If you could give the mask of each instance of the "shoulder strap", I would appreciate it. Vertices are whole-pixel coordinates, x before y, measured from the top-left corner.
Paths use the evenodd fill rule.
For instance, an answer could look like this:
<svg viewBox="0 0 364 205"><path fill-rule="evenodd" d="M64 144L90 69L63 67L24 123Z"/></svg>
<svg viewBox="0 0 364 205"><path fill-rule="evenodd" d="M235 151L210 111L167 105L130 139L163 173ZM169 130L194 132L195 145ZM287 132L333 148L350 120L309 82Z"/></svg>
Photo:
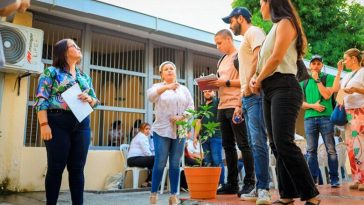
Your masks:
<svg viewBox="0 0 364 205"><path fill-rule="evenodd" d="M322 77L320 79L322 84L326 87L327 79L328 74L324 73Z"/></svg>
<svg viewBox="0 0 364 205"><path fill-rule="evenodd" d="M239 66L238 53L236 53L233 58L235 59L233 61L235 69L239 72ZM217 69L218 69L222 61L226 56L226 54L224 54L218 61L217 65Z"/></svg>
<svg viewBox="0 0 364 205"><path fill-rule="evenodd" d="M217 69L218 69L222 61L226 56L226 54L225 54L218 60L217 65Z"/></svg>
<svg viewBox="0 0 364 205"><path fill-rule="evenodd" d="M305 79L303 82L303 88L304 98L306 98L306 89L308 82L309 79Z"/></svg>

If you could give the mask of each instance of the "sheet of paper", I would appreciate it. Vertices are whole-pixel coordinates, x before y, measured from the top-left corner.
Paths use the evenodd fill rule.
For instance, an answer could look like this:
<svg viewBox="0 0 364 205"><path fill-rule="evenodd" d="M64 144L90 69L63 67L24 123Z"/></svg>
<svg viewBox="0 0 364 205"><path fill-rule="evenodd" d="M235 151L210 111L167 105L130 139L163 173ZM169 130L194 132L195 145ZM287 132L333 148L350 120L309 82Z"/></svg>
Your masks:
<svg viewBox="0 0 364 205"><path fill-rule="evenodd" d="M344 104L344 98L347 94L345 93L343 89L340 89L337 94L336 99L337 104L342 105Z"/></svg>
<svg viewBox="0 0 364 205"><path fill-rule="evenodd" d="M78 84L76 83L71 87L61 94L61 95L71 110L78 120L80 122L88 116L93 110L91 106L86 102L82 102L82 101L78 99L78 95L82 93L82 92Z"/></svg>
<svg viewBox="0 0 364 205"><path fill-rule="evenodd" d="M195 79L195 83L198 85L199 89L203 91L206 90L218 90L219 88L219 87L207 84L210 82L214 81L218 79L216 75L215 74L211 74L207 76L203 76L199 78L197 78Z"/></svg>

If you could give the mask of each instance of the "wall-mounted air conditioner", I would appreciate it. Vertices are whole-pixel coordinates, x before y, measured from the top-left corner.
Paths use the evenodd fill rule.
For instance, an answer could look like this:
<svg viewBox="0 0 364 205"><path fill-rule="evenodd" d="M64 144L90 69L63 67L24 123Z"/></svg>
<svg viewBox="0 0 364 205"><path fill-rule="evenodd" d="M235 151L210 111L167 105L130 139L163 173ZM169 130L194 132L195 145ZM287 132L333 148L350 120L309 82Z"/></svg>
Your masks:
<svg viewBox="0 0 364 205"><path fill-rule="evenodd" d="M41 61L42 56L43 38L43 31L39 29L30 28L30 27L21 26L10 23L0 21L0 31L2 38L2 45L4 50L5 60L5 66L2 68L0 68L0 72L20 72L41 73L44 69L44 65Z"/></svg>

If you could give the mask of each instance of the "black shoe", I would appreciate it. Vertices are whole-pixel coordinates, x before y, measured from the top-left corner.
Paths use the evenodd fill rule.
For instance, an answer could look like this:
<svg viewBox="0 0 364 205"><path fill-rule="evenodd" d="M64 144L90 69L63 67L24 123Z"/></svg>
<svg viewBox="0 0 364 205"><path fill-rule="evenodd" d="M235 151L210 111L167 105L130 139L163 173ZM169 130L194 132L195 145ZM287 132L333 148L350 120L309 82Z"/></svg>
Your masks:
<svg viewBox="0 0 364 205"><path fill-rule="evenodd" d="M222 185L217 191L218 196L219 195L226 194L237 194L239 190L239 186L237 185L226 184Z"/></svg>
<svg viewBox="0 0 364 205"><path fill-rule="evenodd" d="M247 194L251 192L255 187L255 185L253 184L244 184L244 185L241 190L237 193L238 197L241 198L239 197L243 194Z"/></svg>

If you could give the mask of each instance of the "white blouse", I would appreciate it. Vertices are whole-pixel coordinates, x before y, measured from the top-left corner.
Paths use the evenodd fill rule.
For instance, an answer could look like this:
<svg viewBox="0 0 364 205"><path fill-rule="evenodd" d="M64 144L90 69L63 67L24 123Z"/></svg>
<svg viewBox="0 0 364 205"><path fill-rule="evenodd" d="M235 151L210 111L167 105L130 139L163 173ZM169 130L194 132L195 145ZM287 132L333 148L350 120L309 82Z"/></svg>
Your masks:
<svg viewBox="0 0 364 205"><path fill-rule="evenodd" d="M141 156L151 156L153 155L150 149L149 139L146 135L141 132L140 132L132 139L129 150L127 158Z"/></svg>
<svg viewBox="0 0 364 205"><path fill-rule="evenodd" d="M160 95L157 92L158 89L167 84L164 82L160 83L154 84L151 88L147 90L147 94L149 101L155 104L155 120L152 126L152 131L156 133L161 136L170 138L175 139L177 138L177 129L175 124L171 122L171 118L176 115L180 116L186 114L186 109L194 109L194 103L191 95L187 87L180 84L176 90L167 90Z"/></svg>
<svg viewBox="0 0 364 205"><path fill-rule="evenodd" d="M341 84L341 85L342 90L346 84L345 88L356 87L363 89L364 87L364 67L362 67L356 72L358 73L352 72L348 74L342 79ZM344 98L344 101L345 109L351 109L360 108L364 107L364 95L355 92L351 94L347 94Z"/></svg>

